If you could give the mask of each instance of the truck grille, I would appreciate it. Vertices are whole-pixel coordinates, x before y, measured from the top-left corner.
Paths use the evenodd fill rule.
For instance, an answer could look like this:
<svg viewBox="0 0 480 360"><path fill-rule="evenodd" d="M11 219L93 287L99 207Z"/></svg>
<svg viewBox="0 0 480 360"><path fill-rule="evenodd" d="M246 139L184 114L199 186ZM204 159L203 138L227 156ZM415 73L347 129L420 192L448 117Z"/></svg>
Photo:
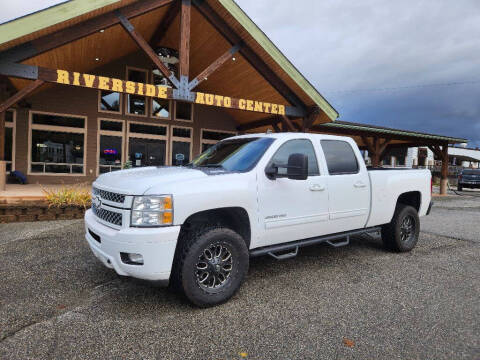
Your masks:
<svg viewBox="0 0 480 360"><path fill-rule="evenodd" d="M122 214L108 210L100 208L101 209L97 209L95 205L92 204L92 211L94 215L106 222L113 224L113 225L122 226L123 222L122 221Z"/></svg>
<svg viewBox="0 0 480 360"><path fill-rule="evenodd" d="M125 195L111 192L99 189L98 189L94 187L93 190L93 194L96 195L100 195L101 198L105 200L117 203L124 203L125 199Z"/></svg>

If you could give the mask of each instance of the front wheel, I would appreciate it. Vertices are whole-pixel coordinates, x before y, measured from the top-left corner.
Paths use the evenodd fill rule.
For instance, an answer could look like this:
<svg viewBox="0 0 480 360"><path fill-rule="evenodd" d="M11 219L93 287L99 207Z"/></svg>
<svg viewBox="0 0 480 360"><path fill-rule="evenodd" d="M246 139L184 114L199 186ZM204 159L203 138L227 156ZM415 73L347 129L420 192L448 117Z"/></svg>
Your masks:
<svg viewBox="0 0 480 360"><path fill-rule="evenodd" d="M215 305L225 302L232 297L241 285L248 271L249 263L249 255L244 239L238 234L232 230L224 227L209 227L188 235L188 239L184 239L182 252L175 267L178 274L177 278L179 283L177 287L181 288L191 302L200 307L206 307Z"/></svg>
<svg viewBox="0 0 480 360"><path fill-rule="evenodd" d="M398 252L407 252L412 250L416 245L418 241L420 229L420 222L417 210L411 206L402 204L398 204L391 222L382 227L382 239L385 246L389 249Z"/></svg>

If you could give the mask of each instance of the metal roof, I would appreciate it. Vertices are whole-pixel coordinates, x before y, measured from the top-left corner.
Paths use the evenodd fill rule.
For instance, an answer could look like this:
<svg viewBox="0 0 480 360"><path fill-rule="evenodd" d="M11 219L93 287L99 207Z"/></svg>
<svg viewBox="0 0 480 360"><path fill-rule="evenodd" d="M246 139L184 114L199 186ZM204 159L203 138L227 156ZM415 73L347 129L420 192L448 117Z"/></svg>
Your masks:
<svg viewBox="0 0 480 360"><path fill-rule="evenodd" d="M442 135L438 135L420 132L411 131L364 124L342 121L336 121L331 123L327 123L315 126L315 130L320 130L324 129L326 131L330 130L335 131L335 129L347 130L372 133L376 133L384 135L401 136L426 139L440 141L446 141L449 143L467 143L468 139L450 137Z"/></svg>

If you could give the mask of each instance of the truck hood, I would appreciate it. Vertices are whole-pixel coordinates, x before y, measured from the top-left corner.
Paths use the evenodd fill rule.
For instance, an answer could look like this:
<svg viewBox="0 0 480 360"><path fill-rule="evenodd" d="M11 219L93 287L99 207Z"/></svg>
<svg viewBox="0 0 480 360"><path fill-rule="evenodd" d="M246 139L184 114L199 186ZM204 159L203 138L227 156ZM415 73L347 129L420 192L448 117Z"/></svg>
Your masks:
<svg viewBox="0 0 480 360"><path fill-rule="evenodd" d="M93 185L101 189L128 195L142 195L152 187L158 185L164 185L172 183L178 183L183 181L207 177L208 175L204 172L196 169L181 167L145 167L143 168L131 169L112 172L104 174L97 178Z"/></svg>

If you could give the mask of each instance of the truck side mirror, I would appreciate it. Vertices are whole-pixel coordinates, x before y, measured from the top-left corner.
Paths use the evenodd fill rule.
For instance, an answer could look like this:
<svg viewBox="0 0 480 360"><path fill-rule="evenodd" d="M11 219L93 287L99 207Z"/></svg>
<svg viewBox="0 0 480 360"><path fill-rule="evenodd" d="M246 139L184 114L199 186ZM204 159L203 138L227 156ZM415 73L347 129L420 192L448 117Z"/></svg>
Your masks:
<svg viewBox="0 0 480 360"><path fill-rule="evenodd" d="M308 156L300 153L296 153L289 156L287 165L271 163L265 170L266 175L270 180L274 180L278 178L287 178L293 180L306 180L308 177ZM283 168L287 169L287 173L279 173L279 168Z"/></svg>
<svg viewBox="0 0 480 360"><path fill-rule="evenodd" d="M287 174L287 178L294 180L306 180L308 177L308 156L304 154L296 153L290 155L288 159Z"/></svg>

